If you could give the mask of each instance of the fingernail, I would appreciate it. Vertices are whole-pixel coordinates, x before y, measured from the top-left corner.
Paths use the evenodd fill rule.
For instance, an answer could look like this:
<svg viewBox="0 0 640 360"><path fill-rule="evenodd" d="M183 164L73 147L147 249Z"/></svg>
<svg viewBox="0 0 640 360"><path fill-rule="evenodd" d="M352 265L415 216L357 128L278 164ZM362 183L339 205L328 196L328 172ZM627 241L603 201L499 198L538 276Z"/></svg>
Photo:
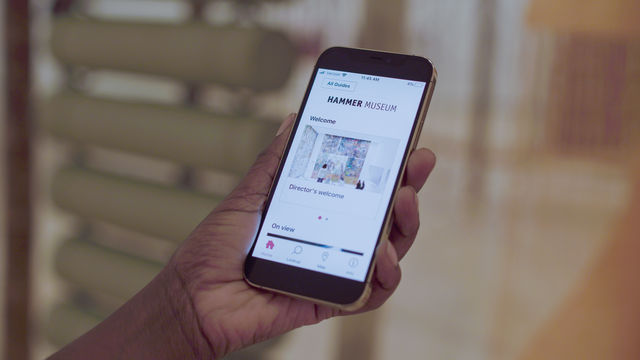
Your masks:
<svg viewBox="0 0 640 360"><path fill-rule="evenodd" d="M389 242L387 242L386 251L389 258L393 265L397 267L398 265L398 257L394 245Z"/></svg>
<svg viewBox="0 0 640 360"><path fill-rule="evenodd" d="M419 206L419 200L418 196L416 192L414 192L414 204L417 209Z"/></svg>
<svg viewBox="0 0 640 360"><path fill-rule="evenodd" d="M290 113L285 119L280 126L276 134L276 136L277 136L281 135L284 131L294 119L296 114L294 113Z"/></svg>

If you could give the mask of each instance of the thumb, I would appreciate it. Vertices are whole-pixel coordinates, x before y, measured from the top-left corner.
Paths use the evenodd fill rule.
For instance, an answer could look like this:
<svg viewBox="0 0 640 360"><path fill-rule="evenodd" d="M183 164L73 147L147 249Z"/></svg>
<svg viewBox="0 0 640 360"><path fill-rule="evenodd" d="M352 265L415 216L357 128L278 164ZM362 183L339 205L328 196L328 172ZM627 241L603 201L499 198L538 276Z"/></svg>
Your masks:
<svg viewBox="0 0 640 360"><path fill-rule="evenodd" d="M293 123L296 117L296 113L290 113L280 126L275 138L269 146L261 152L248 172L238 185L225 200L221 206L224 207L230 206L233 210L248 211L257 211L261 209L262 205L266 198L288 139L289 134Z"/></svg>

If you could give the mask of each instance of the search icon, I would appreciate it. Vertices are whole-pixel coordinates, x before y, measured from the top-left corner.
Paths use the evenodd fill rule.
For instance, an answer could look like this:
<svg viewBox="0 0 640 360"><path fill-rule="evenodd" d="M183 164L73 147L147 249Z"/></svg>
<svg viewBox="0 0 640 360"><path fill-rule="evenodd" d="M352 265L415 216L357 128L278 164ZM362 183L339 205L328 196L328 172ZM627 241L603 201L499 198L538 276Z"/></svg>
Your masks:
<svg viewBox="0 0 640 360"><path fill-rule="evenodd" d="M295 246L292 252L294 254L298 254L302 253L303 250L302 246L298 245L296 246Z"/></svg>

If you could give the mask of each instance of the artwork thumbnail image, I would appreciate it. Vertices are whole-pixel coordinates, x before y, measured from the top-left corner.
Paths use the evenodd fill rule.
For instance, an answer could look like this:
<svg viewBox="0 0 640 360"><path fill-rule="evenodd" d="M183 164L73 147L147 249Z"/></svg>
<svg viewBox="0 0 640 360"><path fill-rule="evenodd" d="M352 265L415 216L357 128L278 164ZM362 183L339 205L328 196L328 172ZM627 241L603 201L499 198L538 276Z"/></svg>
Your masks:
<svg viewBox="0 0 640 360"><path fill-rule="evenodd" d="M339 134L334 130L329 130L334 133L325 132L323 128L315 128L307 124L304 130L295 154L289 173L289 177L325 184L347 187L360 190L378 193L383 190L388 180L390 170L396 153L398 141L391 139L372 137L365 139Z"/></svg>

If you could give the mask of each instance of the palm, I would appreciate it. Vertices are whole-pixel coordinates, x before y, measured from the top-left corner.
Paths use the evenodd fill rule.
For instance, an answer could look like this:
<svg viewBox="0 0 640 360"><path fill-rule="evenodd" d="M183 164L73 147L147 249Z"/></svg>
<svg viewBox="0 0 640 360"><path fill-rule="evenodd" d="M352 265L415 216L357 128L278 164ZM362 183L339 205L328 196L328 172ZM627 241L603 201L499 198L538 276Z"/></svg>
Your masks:
<svg viewBox="0 0 640 360"><path fill-rule="evenodd" d="M193 303L203 331L210 341L223 339L226 346L225 353L259 341L273 337L300 326L315 323L337 314L337 310L286 296L264 291L251 287L244 281L242 272L245 250L253 239L259 219L260 204L238 198L230 197L200 224L180 251L179 256L176 260L180 262L188 284Z"/></svg>

